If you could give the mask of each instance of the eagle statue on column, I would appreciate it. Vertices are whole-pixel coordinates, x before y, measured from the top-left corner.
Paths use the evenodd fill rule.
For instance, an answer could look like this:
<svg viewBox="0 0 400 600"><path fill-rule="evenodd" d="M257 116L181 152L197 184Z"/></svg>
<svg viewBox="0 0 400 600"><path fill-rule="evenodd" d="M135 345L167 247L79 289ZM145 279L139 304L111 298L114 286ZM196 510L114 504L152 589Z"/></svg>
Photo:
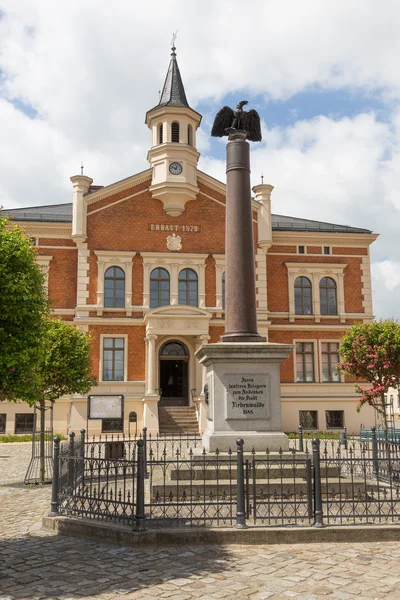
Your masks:
<svg viewBox="0 0 400 600"><path fill-rule="evenodd" d="M249 103L246 101L241 101L234 110L227 106L224 106L217 114L215 118L211 133L211 136L218 137L228 136L236 131L245 131L247 134L247 139L251 141L262 141L260 118L258 114L254 109L247 111L243 111L243 106Z"/></svg>

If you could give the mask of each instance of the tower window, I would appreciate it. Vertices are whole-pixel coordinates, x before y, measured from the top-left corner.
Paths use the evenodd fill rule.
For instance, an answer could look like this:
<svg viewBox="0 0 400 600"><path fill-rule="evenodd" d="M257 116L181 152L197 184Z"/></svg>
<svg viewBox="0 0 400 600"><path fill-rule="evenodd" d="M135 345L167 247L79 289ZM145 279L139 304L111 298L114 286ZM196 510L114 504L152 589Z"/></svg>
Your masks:
<svg viewBox="0 0 400 600"><path fill-rule="evenodd" d="M171 141L177 143L179 143L179 139L180 135L179 130L179 123L175 122L171 124Z"/></svg>
<svg viewBox="0 0 400 600"><path fill-rule="evenodd" d="M189 123L188 128L188 144L189 146L193 146L193 130L191 125Z"/></svg>
<svg viewBox="0 0 400 600"><path fill-rule="evenodd" d="M158 128L158 140L159 144L162 144L163 142L163 124L161 123Z"/></svg>

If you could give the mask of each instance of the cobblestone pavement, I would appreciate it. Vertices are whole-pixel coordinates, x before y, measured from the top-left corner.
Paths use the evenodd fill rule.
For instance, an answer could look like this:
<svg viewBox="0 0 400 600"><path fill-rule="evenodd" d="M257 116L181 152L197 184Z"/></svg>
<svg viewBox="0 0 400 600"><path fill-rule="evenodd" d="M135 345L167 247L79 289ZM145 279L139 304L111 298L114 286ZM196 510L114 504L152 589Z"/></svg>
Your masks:
<svg viewBox="0 0 400 600"><path fill-rule="evenodd" d="M266 545L262 546L159 547L135 550L43 532L40 528L41 516L49 510L50 488L26 487L22 484L31 446L22 444L0 445L0 557L1 561L0 584L0 600L26 599L89 600L99 599L144 600L167 598L173 600L210 599L283 599L294 598L298 600L337 599L400 599L400 544L394 543Z"/></svg>

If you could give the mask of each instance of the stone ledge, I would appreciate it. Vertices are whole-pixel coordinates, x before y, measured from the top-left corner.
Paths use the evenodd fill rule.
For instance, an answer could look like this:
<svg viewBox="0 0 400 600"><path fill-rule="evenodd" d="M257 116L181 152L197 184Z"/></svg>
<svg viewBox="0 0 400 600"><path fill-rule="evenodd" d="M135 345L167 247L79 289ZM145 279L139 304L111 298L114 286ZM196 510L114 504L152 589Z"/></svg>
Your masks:
<svg viewBox="0 0 400 600"><path fill-rule="evenodd" d="M112 543L120 546L133 547L145 545L223 545L228 544L251 545L320 543L340 543L379 542L400 541L400 526L391 525L332 526L323 528L305 527L249 527L243 530L232 528L200 528L196 527L146 530L145 532L135 532L127 526L121 526L110 523L100 523L83 519L76 519L69 517L59 516L55 517L44 517L42 521L43 529L67 536L86 538L104 543Z"/></svg>

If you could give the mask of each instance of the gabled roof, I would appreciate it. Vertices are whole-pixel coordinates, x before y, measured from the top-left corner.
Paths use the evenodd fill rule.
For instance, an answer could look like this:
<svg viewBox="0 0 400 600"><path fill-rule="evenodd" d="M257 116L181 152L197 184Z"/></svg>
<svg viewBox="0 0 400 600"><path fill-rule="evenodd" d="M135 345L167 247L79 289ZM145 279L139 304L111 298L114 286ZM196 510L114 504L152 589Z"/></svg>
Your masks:
<svg viewBox="0 0 400 600"><path fill-rule="evenodd" d="M158 105L150 110L152 110L166 106L190 108L186 96L179 68L176 57L175 47L173 45L172 49L171 58L168 70Z"/></svg>
<svg viewBox="0 0 400 600"><path fill-rule="evenodd" d="M272 214L272 229L280 231L317 232L365 234L371 234L371 230L344 225L336 224L288 216ZM72 203L12 209L2 210L1 216L9 216L12 220L17 221L63 222L68 223L72 222Z"/></svg>

